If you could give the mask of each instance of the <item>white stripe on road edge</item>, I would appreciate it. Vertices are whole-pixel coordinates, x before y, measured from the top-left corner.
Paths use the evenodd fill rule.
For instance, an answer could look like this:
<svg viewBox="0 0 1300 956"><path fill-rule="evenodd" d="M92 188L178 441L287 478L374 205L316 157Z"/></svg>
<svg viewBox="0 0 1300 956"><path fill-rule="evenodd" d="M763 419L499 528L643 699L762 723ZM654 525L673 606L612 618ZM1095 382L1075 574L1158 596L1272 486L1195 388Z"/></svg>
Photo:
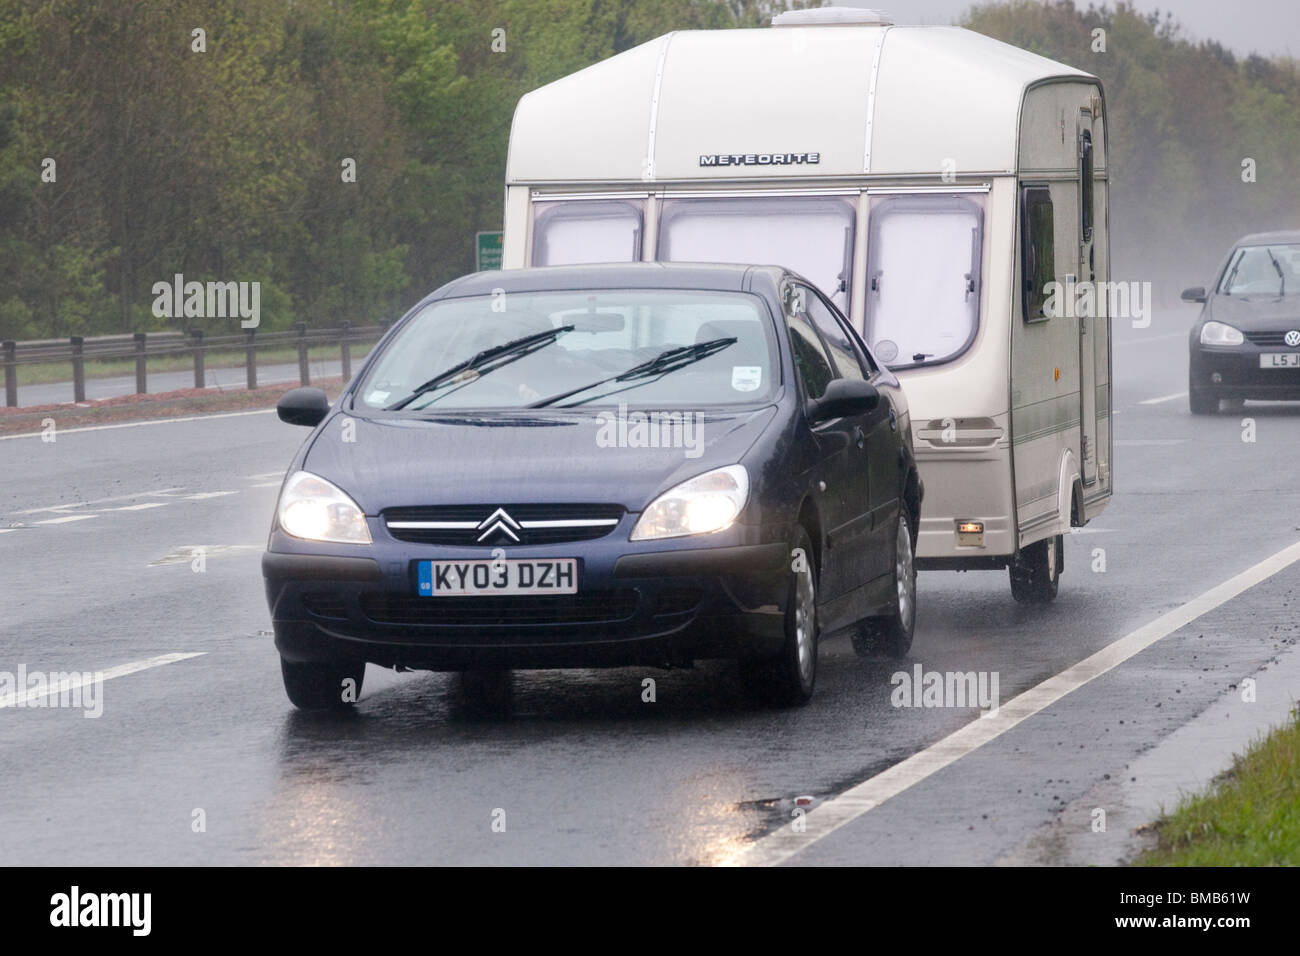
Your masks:
<svg viewBox="0 0 1300 956"><path fill-rule="evenodd" d="M191 652L166 654L131 663L119 665L107 669L99 674L101 680L108 680L156 667L204 655L208 652ZM89 682L80 674L43 689L37 688L20 694L16 692L0 697L0 708L26 704L42 697L58 694L81 686Z"/></svg>
<svg viewBox="0 0 1300 956"><path fill-rule="evenodd" d="M215 492L208 492L192 494L183 496L185 500L204 500L212 498L236 494L239 492L233 491L219 491Z"/></svg>
<svg viewBox="0 0 1300 956"><path fill-rule="evenodd" d="M154 420L57 429L56 434L60 436L65 434L166 424L275 413L276 408L192 416ZM45 432L32 432L12 435L0 435L0 440L9 440L42 436ZM56 413L50 413L51 418Z"/></svg>
<svg viewBox="0 0 1300 956"><path fill-rule="evenodd" d="M1155 405L1189 396L1187 391L1179 392L1168 395L1149 399L1138 402L1139 405Z"/></svg>
<svg viewBox="0 0 1300 956"><path fill-rule="evenodd" d="M32 522L33 525L45 525L69 523L99 517L95 514L83 514L79 515L74 515Z"/></svg>
<svg viewBox="0 0 1300 956"><path fill-rule="evenodd" d="M1114 642L1062 672L1025 691L986 716L976 718L956 732L836 796L798 820L754 842L719 862L723 865L779 865L817 841L996 738L1093 679L1105 673L1203 615L1300 560L1300 542L1296 543ZM804 833L796 832L795 823L803 825Z"/></svg>

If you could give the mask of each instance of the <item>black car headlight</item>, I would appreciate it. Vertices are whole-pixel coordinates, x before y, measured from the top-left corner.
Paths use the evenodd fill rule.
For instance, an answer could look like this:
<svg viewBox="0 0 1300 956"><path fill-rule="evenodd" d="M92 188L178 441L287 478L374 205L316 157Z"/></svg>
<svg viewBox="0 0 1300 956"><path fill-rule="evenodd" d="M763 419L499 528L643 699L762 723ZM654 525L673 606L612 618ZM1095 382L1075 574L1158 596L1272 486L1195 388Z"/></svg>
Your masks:
<svg viewBox="0 0 1300 956"><path fill-rule="evenodd" d="M740 465L731 465L711 471L676 485L655 499L643 512L630 535L630 540L649 540L718 532L729 528L743 508L748 498L749 483L746 469Z"/></svg>
<svg viewBox="0 0 1300 956"><path fill-rule="evenodd" d="M357 544L371 544L372 540L362 511L351 498L333 484L318 476L304 471L298 471L287 480L281 493L276 512L278 526L291 536L311 541Z"/></svg>

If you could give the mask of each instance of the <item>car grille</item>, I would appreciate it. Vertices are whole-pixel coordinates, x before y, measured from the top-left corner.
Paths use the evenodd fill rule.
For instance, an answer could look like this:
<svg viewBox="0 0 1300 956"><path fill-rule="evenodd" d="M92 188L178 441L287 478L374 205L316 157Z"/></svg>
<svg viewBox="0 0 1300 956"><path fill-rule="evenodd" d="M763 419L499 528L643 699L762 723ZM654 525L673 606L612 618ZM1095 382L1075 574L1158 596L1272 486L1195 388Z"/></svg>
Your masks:
<svg viewBox="0 0 1300 956"><path fill-rule="evenodd" d="M634 588L584 592L572 595L480 596L435 598L393 593L370 593L361 596L361 610L372 621L383 624L441 626L537 626L613 622L625 620L636 613L640 596Z"/></svg>
<svg viewBox="0 0 1300 956"><path fill-rule="evenodd" d="M524 504L498 506L468 505L389 508L382 512L389 533L399 540L418 543L486 547L545 544L588 540L603 537L613 531L625 513L621 505L567 504Z"/></svg>
<svg viewBox="0 0 1300 956"><path fill-rule="evenodd" d="M1252 332L1248 331L1243 333L1248 341L1257 346L1275 348L1292 348L1286 345L1285 338L1289 330L1280 331L1262 331Z"/></svg>

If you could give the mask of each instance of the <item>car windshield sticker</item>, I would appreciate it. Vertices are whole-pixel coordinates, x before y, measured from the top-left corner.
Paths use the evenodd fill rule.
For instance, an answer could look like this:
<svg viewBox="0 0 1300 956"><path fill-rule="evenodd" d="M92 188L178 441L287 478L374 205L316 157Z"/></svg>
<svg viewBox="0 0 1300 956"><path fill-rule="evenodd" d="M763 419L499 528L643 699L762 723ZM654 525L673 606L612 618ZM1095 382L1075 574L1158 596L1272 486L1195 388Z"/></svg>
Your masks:
<svg viewBox="0 0 1300 956"><path fill-rule="evenodd" d="M366 402L371 405L377 405L386 401L391 393L383 390L371 390L366 397Z"/></svg>
<svg viewBox="0 0 1300 956"><path fill-rule="evenodd" d="M761 367L739 366L734 366L732 370L732 388L738 391L746 392L757 390L761 384Z"/></svg>

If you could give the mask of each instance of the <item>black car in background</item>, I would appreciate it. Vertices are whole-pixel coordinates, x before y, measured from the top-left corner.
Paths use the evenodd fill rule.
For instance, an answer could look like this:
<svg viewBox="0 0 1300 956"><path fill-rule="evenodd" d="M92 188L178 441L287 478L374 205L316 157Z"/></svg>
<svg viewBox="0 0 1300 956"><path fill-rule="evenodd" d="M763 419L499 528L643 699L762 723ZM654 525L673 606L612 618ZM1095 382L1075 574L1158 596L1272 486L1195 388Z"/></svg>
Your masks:
<svg viewBox="0 0 1300 956"><path fill-rule="evenodd" d="M1214 287L1208 291L1203 287L1185 289L1182 299L1203 304L1201 315L1191 330L1189 345L1189 405L1195 415L1215 414L1220 408L1220 400L1300 400L1300 231L1249 234L1237 242L1219 270Z"/></svg>
<svg viewBox="0 0 1300 956"><path fill-rule="evenodd" d="M262 565L287 694L300 708L331 708L354 703L367 662L390 667L471 672L469 686L492 687L513 668L680 665L707 658L736 658L751 689L773 704L802 704L814 691L818 635L849 627L860 653L907 654L915 617L914 547L922 492L911 450L906 406L895 377L876 361L840 313L805 280L778 267L640 264L514 270L470 275L440 288L396 323L332 407L319 389L297 389L280 400L279 415L286 422L315 426L289 467Z"/></svg>

